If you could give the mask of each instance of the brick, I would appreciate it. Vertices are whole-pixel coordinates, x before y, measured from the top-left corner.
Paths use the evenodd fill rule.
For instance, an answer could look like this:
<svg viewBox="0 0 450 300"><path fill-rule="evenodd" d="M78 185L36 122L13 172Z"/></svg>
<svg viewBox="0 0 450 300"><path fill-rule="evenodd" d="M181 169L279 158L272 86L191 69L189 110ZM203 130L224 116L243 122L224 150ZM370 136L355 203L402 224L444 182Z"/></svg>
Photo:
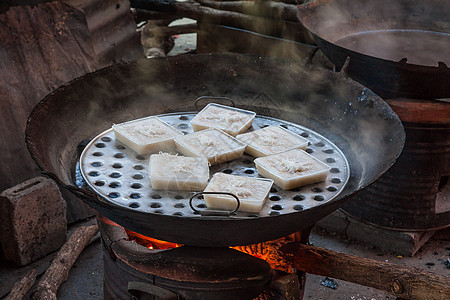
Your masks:
<svg viewBox="0 0 450 300"><path fill-rule="evenodd" d="M28 264L60 248L66 239L66 231L67 227L66 214L66 203L61 194L55 182L45 177L36 177L4 191L0 195L0 239L5 259L13 262L20 266Z"/></svg>

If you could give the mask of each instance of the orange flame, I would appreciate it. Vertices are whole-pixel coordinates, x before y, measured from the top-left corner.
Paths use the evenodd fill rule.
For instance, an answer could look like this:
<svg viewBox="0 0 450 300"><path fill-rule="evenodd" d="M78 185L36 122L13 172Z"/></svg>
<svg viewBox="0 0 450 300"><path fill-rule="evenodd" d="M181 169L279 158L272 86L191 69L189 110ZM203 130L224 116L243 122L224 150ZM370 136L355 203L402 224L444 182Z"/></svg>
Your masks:
<svg viewBox="0 0 450 300"><path fill-rule="evenodd" d="M285 244L292 242L296 239L295 234L275 240L251 245L230 247L234 249L264 260L268 262L271 268L290 273L294 271L291 265L284 260L278 252L278 249ZM180 244L164 241L148 237L132 231L125 229L130 239L131 240L150 249L170 249L182 246L182 244Z"/></svg>

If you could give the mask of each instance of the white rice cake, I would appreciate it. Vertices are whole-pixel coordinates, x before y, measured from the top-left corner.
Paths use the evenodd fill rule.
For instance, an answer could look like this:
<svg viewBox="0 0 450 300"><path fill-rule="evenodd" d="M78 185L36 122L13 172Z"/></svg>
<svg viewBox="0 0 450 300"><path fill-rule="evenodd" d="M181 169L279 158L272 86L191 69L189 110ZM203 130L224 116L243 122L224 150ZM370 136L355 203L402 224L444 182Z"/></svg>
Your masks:
<svg viewBox="0 0 450 300"><path fill-rule="evenodd" d="M186 156L206 157L211 165L213 165L232 160L240 157L243 155L246 145L231 136L220 130L214 129L208 129L178 137L174 140L177 151Z"/></svg>
<svg viewBox="0 0 450 300"><path fill-rule="evenodd" d="M214 128L222 130L234 137L238 134L245 132L251 125L257 113L249 111L212 103L210 103L197 114L190 122L195 132L209 128Z"/></svg>
<svg viewBox="0 0 450 300"><path fill-rule="evenodd" d="M235 138L247 144L246 152L255 157L260 157L279 153L294 149L305 149L308 145L308 140L280 126L271 125L261 129L239 135Z"/></svg>
<svg viewBox="0 0 450 300"><path fill-rule="evenodd" d="M150 156L149 165L149 175L152 188L158 190L177 190L202 191L207 185L209 177L209 167L207 158L190 157L186 157L162 153L160 154L154 154Z"/></svg>
<svg viewBox="0 0 450 300"><path fill-rule="evenodd" d="M304 151L299 149L295 149L289 151L273 155L258 158L254 160L256 166L259 174L264 177L273 179L275 184L283 189L287 190L314 183L325 181L328 175L330 167L324 163L318 160Z"/></svg>
<svg viewBox="0 0 450 300"><path fill-rule="evenodd" d="M175 149L173 139L178 136L182 136L183 133L158 118L153 116L154 117L149 117L135 120L115 125L112 126L116 139L132 149L139 154L155 153L161 151L171 151Z"/></svg>
<svg viewBox="0 0 450 300"><path fill-rule="evenodd" d="M240 201L240 205L238 211L256 213L260 212L268 196L273 183L273 181L269 179L246 177L221 173L215 173L204 192L227 192L236 195ZM232 211L237 207L237 200L232 196L229 195L203 194L208 209L212 209Z"/></svg>

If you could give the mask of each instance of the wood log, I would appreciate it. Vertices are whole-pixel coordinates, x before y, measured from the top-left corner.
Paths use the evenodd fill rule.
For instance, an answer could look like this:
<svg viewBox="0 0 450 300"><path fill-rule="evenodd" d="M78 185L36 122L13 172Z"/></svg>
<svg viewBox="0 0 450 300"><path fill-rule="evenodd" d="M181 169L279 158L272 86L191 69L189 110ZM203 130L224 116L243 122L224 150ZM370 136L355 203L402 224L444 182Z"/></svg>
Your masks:
<svg viewBox="0 0 450 300"><path fill-rule="evenodd" d="M37 273L36 269L31 269L19 282L15 283L8 295L3 299L6 300L20 300L24 298L24 297L28 292L34 283L36 279Z"/></svg>
<svg viewBox="0 0 450 300"><path fill-rule="evenodd" d="M57 299L56 294L59 287L67 278L70 270L72 266L82 251L96 233L99 230L97 224L89 226L83 226L74 231L73 233L57 254L51 264L42 277L33 291L31 297L33 299L39 300L46 299Z"/></svg>
<svg viewBox="0 0 450 300"><path fill-rule="evenodd" d="M199 3L194 1L186 1L184 2L178 2L170 3L170 8L165 9L166 11L170 11L180 17L185 17L197 20L199 22L228 26L248 30L270 36L293 40L295 41L304 42L307 40L308 34L299 22L290 22L286 21L282 22L278 20L272 20L267 18L252 16L241 13L221 10L203 6Z"/></svg>
<svg viewBox="0 0 450 300"><path fill-rule="evenodd" d="M264 1L259 2L249 1L227 1L205 0L195 0L198 2L207 7L227 11L231 11L245 14L255 16L279 20L294 22L298 22L297 15L297 6L280 2Z"/></svg>
<svg viewBox="0 0 450 300"><path fill-rule="evenodd" d="M285 259L291 261L294 267L311 274L326 276L351 282L385 291L403 299L425 299L429 300L436 299L450 299L450 277L431 273L418 268L410 267L347 255L309 245L297 243L291 243L280 248L282 254Z"/></svg>
<svg viewBox="0 0 450 300"><path fill-rule="evenodd" d="M180 34L196 33L197 31L197 25L195 24L184 24L182 25L176 25L168 27L166 26L146 26L144 30L149 37L153 36L154 37L167 37Z"/></svg>

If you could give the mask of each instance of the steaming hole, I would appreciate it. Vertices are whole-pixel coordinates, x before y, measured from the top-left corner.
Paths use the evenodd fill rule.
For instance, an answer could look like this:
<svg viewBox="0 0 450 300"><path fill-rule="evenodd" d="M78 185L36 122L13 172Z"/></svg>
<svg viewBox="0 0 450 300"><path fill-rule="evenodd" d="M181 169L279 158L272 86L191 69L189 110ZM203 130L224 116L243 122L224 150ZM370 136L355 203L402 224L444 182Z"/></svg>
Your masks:
<svg viewBox="0 0 450 300"><path fill-rule="evenodd" d="M108 196L111 198L117 198L121 195L120 194L116 192L111 192L113 193L109 193Z"/></svg>
<svg viewBox="0 0 450 300"><path fill-rule="evenodd" d="M94 151L93 156L100 157L98 156L103 156L103 153L101 152L95 152Z"/></svg>
<svg viewBox="0 0 450 300"><path fill-rule="evenodd" d="M119 182L111 182L109 185L110 188L119 188L121 186Z"/></svg>
<svg viewBox="0 0 450 300"><path fill-rule="evenodd" d="M280 126L286 129L288 129L288 126L284 124L280 125Z"/></svg>
<svg viewBox="0 0 450 300"><path fill-rule="evenodd" d="M272 211L268 214L271 216L276 216L280 215L280 212L276 211Z"/></svg>
<svg viewBox="0 0 450 300"><path fill-rule="evenodd" d="M172 214L175 216L183 216L183 213L181 212L176 212Z"/></svg>
<svg viewBox="0 0 450 300"><path fill-rule="evenodd" d="M204 204L198 204L197 207L200 208L206 208L206 205Z"/></svg>
<svg viewBox="0 0 450 300"><path fill-rule="evenodd" d="M121 168L124 166L120 163L115 163L111 166L114 168L119 169L117 168Z"/></svg>
<svg viewBox="0 0 450 300"><path fill-rule="evenodd" d="M189 127L188 124L182 123L183 124L179 124L178 127L180 129L187 129Z"/></svg>
<svg viewBox="0 0 450 300"><path fill-rule="evenodd" d="M158 194L154 194L150 196L152 197L150 198L157 199L161 199L161 196Z"/></svg>
<svg viewBox="0 0 450 300"><path fill-rule="evenodd" d="M330 171L332 173L338 173L341 171L337 168L331 168Z"/></svg>
<svg viewBox="0 0 450 300"><path fill-rule="evenodd" d="M336 184L341 182L342 181L338 178L332 178L331 181L332 183L336 183Z"/></svg>
<svg viewBox="0 0 450 300"><path fill-rule="evenodd" d="M228 174L230 174L234 171L231 169L225 169L221 172Z"/></svg>
<svg viewBox="0 0 450 300"><path fill-rule="evenodd" d="M103 165L103 163L101 162L95 162L91 163L91 166L95 167L99 167Z"/></svg>
<svg viewBox="0 0 450 300"><path fill-rule="evenodd" d="M141 194L137 193L132 193L131 195L130 193L130 198L134 199L138 199L142 197Z"/></svg>
<svg viewBox="0 0 450 300"><path fill-rule="evenodd" d="M100 139L104 142L110 142L112 139L109 137L103 137Z"/></svg>
<svg viewBox="0 0 450 300"><path fill-rule="evenodd" d="M300 188L293 188L295 189L291 189L291 191L296 192L300 191Z"/></svg>
<svg viewBox="0 0 450 300"><path fill-rule="evenodd" d="M161 210L157 210L153 212L156 214L163 214L163 211Z"/></svg>
<svg viewBox="0 0 450 300"><path fill-rule="evenodd" d="M117 153L113 156L116 158L120 158L118 159L123 158L124 158L124 154L122 153Z"/></svg>
<svg viewBox="0 0 450 300"><path fill-rule="evenodd" d="M175 199L179 200L183 199L183 196L179 195L177 195L176 194Z"/></svg>
<svg viewBox="0 0 450 300"><path fill-rule="evenodd" d="M267 124L265 124L260 127L260 128L264 128L270 126Z"/></svg>
<svg viewBox="0 0 450 300"><path fill-rule="evenodd" d="M137 173L133 175L132 178L136 180L138 180L143 179L143 175L139 173Z"/></svg>
<svg viewBox="0 0 450 300"><path fill-rule="evenodd" d="M103 143L97 143L96 142L95 147L100 148L104 148L107 146Z"/></svg>
<svg viewBox="0 0 450 300"><path fill-rule="evenodd" d="M138 208L140 206L139 203L134 203L136 202L132 203L129 205L129 207L134 208Z"/></svg>
<svg viewBox="0 0 450 300"><path fill-rule="evenodd" d="M122 150L126 149L126 147L122 145L116 145L116 149Z"/></svg>
<svg viewBox="0 0 450 300"><path fill-rule="evenodd" d="M95 171L92 171L87 174L90 176L95 177L100 175L99 172Z"/></svg>
<svg viewBox="0 0 450 300"><path fill-rule="evenodd" d="M276 193L279 191L277 189L272 187L270 190L271 193Z"/></svg>
<svg viewBox="0 0 450 300"><path fill-rule="evenodd" d="M114 172L109 175L111 178L118 178L122 176L121 174L117 172Z"/></svg>
<svg viewBox="0 0 450 300"><path fill-rule="evenodd" d="M144 166L140 165L135 165L134 168L136 170L143 170L144 168Z"/></svg>
<svg viewBox="0 0 450 300"><path fill-rule="evenodd" d="M179 119L183 121L188 120L188 117L183 115L184 116L180 116Z"/></svg>
<svg viewBox="0 0 450 300"><path fill-rule="evenodd" d="M305 137L309 137L309 134L305 132L303 132L300 134L301 136L307 138Z"/></svg>
<svg viewBox="0 0 450 300"><path fill-rule="evenodd" d="M94 185L95 184L97 186L103 186L107 183L104 181L95 181Z"/></svg>
<svg viewBox="0 0 450 300"><path fill-rule="evenodd" d="M251 164L252 162L252 161L248 159L244 159L242 162L242 163L247 164Z"/></svg>
<svg viewBox="0 0 450 300"><path fill-rule="evenodd" d="M333 192L337 191L337 188L333 186L331 186L327 188L328 191Z"/></svg>
<svg viewBox="0 0 450 300"><path fill-rule="evenodd" d="M333 149L327 149L322 151L325 152L323 153L330 154L334 153Z"/></svg>
<svg viewBox="0 0 450 300"><path fill-rule="evenodd" d="M142 188L142 184L138 183L132 183L131 186L131 188L135 189L139 189Z"/></svg>
<svg viewBox="0 0 450 300"><path fill-rule="evenodd" d="M324 143L320 142L319 142L315 144L317 147L324 147L325 146Z"/></svg>
<svg viewBox="0 0 450 300"><path fill-rule="evenodd" d="M185 135L189 134L189 132L185 131L183 131L181 132Z"/></svg>
<svg viewBox="0 0 450 300"><path fill-rule="evenodd" d="M305 151L310 154L314 152L314 150L310 148L306 148Z"/></svg>
<svg viewBox="0 0 450 300"><path fill-rule="evenodd" d="M326 199L324 197L320 195L317 195L312 198L317 201L322 201Z"/></svg>
<svg viewBox="0 0 450 300"><path fill-rule="evenodd" d="M186 206L182 203L178 203L173 206L176 208L183 208Z"/></svg>
<svg viewBox="0 0 450 300"><path fill-rule="evenodd" d="M313 188L312 187L312 191L316 193L321 193L323 190L321 188L317 187Z"/></svg>
<svg viewBox="0 0 450 300"><path fill-rule="evenodd" d="M326 162L329 163L333 163L337 161L333 158L326 158Z"/></svg>
<svg viewBox="0 0 450 300"><path fill-rule="evenodd" d="M283 209L282 206L277 204L278 205L273 205L271 208L275 210L282 210Z"/></svg>
<svg viewBox="0 0 450 300"><path fill-rule="evenodd" d="M254 170L250 169L248 169L244 171L244 173L249 174L253 174L254 172Z"/></svg>
<svg viewBox="0 0 450 300"><path fill-rule="evenodd" d="M269 199L272 201L278 201L282 198L276 195L273 196L272 195Z"/></svg>
<svg viewBox="0 0 450 300"><path fill-rule="evenodd" d="M293 200L297 201L301 201L305 199L305 196L303 195L295 195L293 198Z"/></svg>
<svg viewBox="0 0 450 300"><path fill-rule="evenodd" d="M303 210L303 206L301 205L294 205L293 209L294 207L294 210L300 211Z"/></svg>
<svg viewBox="0 0 450 300"><path fill-rule="evenodd" d="M160 208L162 205L161 204L157 202L154 202L150 204L150 207L153 208Z"/></svg>
<svg viewBox="0 0 450 300"><path fill-rule="evenodd" d="M142 155L138 155L137 154L136 159L141 160L145 160L145 157L141 156Z"/></svg>

